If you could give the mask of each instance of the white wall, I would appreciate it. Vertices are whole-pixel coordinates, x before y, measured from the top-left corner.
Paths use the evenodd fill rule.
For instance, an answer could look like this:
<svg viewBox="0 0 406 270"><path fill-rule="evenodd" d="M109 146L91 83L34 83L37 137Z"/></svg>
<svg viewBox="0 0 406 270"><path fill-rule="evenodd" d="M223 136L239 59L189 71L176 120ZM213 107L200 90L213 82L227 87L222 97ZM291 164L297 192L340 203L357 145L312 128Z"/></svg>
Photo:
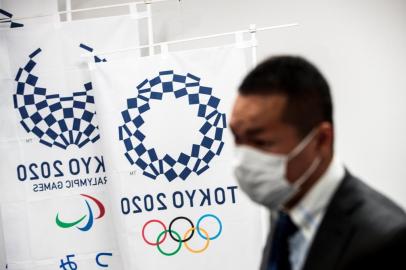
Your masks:
<svg viewBox="0 0 406 270"><path fill-rule="evenodd" d="M184 0L180 2L160 3L153 5L155 41L164 41L235 30L246 29L250 23L255 23L258 27L299 21L301 27L259 33L259 60L274 54L295 54L304 56L315 63L327 77L332 88L335 106L337 149L348 168L355 174L399 203L406 209L406 41L406 0L337 0L331 1L313 0L309 1L243 0ZM72 0L72 7L77 8L128 1L100 0ZM206 41L182 46L212 45L219 41ZM115 11L103 11L106 15L119 12Z"/></svg>

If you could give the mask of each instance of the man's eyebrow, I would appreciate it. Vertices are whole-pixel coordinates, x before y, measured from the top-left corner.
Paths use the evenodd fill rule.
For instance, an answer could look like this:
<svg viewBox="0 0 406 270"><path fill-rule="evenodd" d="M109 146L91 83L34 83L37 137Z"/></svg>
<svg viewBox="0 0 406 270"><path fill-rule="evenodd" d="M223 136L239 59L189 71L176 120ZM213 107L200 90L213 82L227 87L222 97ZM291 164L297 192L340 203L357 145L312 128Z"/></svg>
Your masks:
<svg viewBox="0 0 406 270"><path fill-rule="evenodd" d="M261 127L257 128L255 128L247 129L245 133L246 137L247 135L249 136L253 136L258 134L264 131L265 129Z"/></svg>

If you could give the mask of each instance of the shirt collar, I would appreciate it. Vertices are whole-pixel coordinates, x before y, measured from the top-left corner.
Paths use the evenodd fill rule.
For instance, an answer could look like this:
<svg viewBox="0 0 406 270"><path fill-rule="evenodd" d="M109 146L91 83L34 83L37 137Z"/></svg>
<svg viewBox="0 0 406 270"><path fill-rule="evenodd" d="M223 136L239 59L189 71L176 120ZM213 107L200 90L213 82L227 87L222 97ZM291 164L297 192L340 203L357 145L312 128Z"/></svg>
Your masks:
<svg viewBox="0 0 406 270"><path fill-rule="evenodd" d="M321 217L325 210L329 202L345 175L345 169L337 155L335 154L330 164L325 172L316 183L300 201L300 202L289 211L289 214L293 222L302 230L304 234L310 237L321 220Z"/></svg>

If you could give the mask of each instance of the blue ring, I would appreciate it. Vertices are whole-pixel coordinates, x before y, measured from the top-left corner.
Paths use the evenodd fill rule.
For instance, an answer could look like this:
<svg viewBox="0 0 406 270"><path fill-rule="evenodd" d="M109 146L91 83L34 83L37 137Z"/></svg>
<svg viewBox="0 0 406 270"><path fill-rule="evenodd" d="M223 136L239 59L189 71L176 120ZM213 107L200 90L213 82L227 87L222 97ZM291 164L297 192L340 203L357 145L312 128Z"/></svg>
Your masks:
<svg viewBox="0 0 406 270"><path fill-rule="evenodd" d="M220 219L216 216L213 214L205 214L198 219L196 227L197 227L197 231L200 236L201 237L206 240L207 240L206 236L203 235L200 230L200 223L203 219L207 217L211 217L215 219L216 219L219 224L220 228L218 232L215 236L211 237L209 237L209 240L213 240L219 237L222 231L222 223Z"/></svg>

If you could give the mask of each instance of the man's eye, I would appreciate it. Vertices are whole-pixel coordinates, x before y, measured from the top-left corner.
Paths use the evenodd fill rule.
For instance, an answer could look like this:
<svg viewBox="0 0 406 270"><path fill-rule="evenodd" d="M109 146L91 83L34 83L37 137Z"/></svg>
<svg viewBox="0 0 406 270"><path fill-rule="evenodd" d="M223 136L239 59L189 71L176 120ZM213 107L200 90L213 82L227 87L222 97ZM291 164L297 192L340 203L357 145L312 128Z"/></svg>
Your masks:
<svg viewBox="0 0 406 270"><path fill-rule="evenodd" d="M271 145L272 143L272 142L264 140L255 140L254 143L255 145L263 147L263 146L267 146L267 147Z"/></svg>
<svg viewBox="0 0 406 270"><path fill-rule="evenodd" d="M274 144L274 142L273 141L263 140L255 140L254 142L253 140L253 144L257 147L262 148L269 148L273 146Z"/></svg>

